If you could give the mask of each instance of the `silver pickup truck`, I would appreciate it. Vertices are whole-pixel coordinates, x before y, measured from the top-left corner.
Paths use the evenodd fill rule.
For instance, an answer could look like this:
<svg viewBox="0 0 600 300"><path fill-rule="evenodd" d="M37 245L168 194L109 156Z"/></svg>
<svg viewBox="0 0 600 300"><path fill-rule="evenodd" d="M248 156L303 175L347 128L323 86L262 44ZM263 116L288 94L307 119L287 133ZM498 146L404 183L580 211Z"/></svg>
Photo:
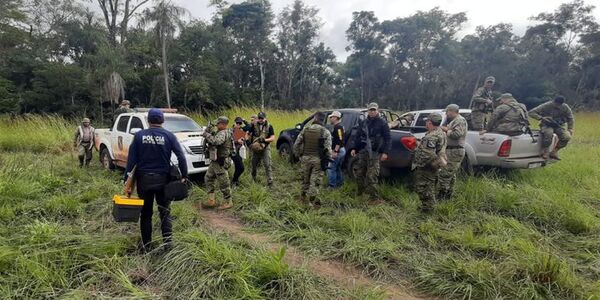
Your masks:
<svg viewBox="0 0 600 300"><path fill-rule="evenodd" d="M113 169L116 167L125 168L127 163L128 150L135 133L149 127L147 119L147 113L141 108L139 112L125 113L119 115L111 128L103 129L96 129L95 134L96 149L100 154L100 160L103 166L108 169ZM203 173L207 171L210 160L204 156L203 142L204 138L200 134L205 130L189 117L180 114L172 113L165 113L165 122L163 127L173 133L177 138L183 148L188 166L188 173L191 174ZM170 161L177 164L177 157L173 154Z"/></svg>
<svg viewBox="0 0 600 300"><path fill-rule="evenodd" d="M539 131L533 130L533 137L528 134L524 134L517 136L508 136L503 134L491 133L486 133L482 135L476 131L468 131L465 144L466 156L462 166L465 171L472 172L474 167L494 167L504 169L529 169L543 167L549 163L541 157L542 153L542 147ZM433 110L425 110L409 112L415 116L410 128L414 135L419 139L423 137L426 131L424 119L430 114L435 112L440 113L444 118L442 125L446 123L444 110L438 109ZM467 109L461 109L459 113L464 117L469 119L471 111ZM552 146L553 148L559 140L554 135Z"/></svg>

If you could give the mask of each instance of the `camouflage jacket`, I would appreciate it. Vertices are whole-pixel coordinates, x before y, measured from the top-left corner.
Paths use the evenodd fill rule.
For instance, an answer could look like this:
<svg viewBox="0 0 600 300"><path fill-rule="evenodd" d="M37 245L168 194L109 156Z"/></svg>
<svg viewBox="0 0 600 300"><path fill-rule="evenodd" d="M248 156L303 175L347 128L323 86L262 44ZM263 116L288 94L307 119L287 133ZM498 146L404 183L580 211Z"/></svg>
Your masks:
<svg viewBox="0 0 600 300"><path fill-rule="evenodd" d="M459 115L453 119L448 125L448 131L446 135L447 137L447 146L464 146L468 128L467 122L465 118Z"/></svg>
<svg viewBox="0 0 600 300"><path fill-rule="evenodd" d="M414 157L412 163L412 169L428 167L431 167L434 162L441 159L446 159L446 154L445 154L447 143L446 135L439 127L428 132L421 140L415 152Z"/></svg>
<svg viewBox="0 0 600 300"><path fill-rule="evenodd" d="M528 118L528 114L525 105L519 103L513 99L506 104L499 105L493 112L487 126L487 131L494 132L514 132L523 131L523 128L529 125Z"/></svg>
<svg viewBox="0 0 600 300"><path fill-rule="evenodd" d="M324 141L323 145L324 149L322 149L325 157L329 159L332 157L332 137L330 132L323 126L319 124L312 124L304 128L298 136L294 144L293 149L294 153L299 157L303 156L305 130L308 128L314 129L318 129L321 131L320 138Z"/></svg>
<svg viewBox="0 0 600 300"><path fill-rule="evenodd" d="M233 146L232 134L229 129L225 129L216 132L214 134L207 131L203 134L204 137L208 146L211 160L215 160L230 157Z"/></svg>
<svg viewBox="0 0 600 300"><path fill-rule="evenodd" d="M563 104L559 106L555 104L552 100L536 107L529 112L529 115L533 118L541 121L543 117L549 117L558 124L562 126L565 123L567 123L568 129L573 129L574 125L574 119L573 114L571 108L567 104ZM543 121L542 121L540 125L545 126L550 126Z"/></svg>
<svg viewBox="0 0 600 300"><path fill-rule="evenodd" d="M477 111L482 112L486 112L486 108L491 105L487 105L487 100L492 100L493 102L493 97L492 90L488 90L484 87L479 87L475 92L472 97L471 102L471 110L477 112Z"/></svg>

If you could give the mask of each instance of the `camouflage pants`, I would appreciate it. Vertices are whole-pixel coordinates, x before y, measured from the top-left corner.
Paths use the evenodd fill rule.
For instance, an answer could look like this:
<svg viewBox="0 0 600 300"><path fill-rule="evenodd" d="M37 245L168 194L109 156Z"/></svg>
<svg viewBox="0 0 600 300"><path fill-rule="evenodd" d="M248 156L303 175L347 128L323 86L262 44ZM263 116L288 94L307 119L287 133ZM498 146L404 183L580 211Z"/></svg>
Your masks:
<svg viewBox="0 0 600 300"><path fill-rule="evenodd" d="M451 198L454 191L454 187L459 169L460 169L462 160L463 160L465 153L465 149L447 149L446 152L448 160L447 165L440 170L437 178L438 192L439 200L446 200Z"/></svg>
<svg viewBox="0 0 600 300"><path fill-rule="evenodd" d="M427 167L419 167L414 170L414 178L415 190L419 196L421 203L421 209L425 211L431 211L436 200L436 183L438 175L438 171Z"/></svg>
<svg viewBox="0 0 600 300"><path fill-rule="evenodd" d="M271 184L273 181L272 170L272 166L270 146L268 144L262 152L253 152L251 156L251 174L253 179L256 179L258 167L262 161L265 168L268 184Z"/></svg>
<svg viewBox="0 0 600 300"><path fill-rule="evenodd" d="M485 124L486 114L485 112L477 111L472 111L471 116L471 125L469 129L477 131L480 131L484 129Z"/></svg>
<svg viewBox="0 0 600 300"><path fill-rule="evenodd" d="M556 134L559 140L557 147L562 148L566 147L571 138L570 134L567 130L562 127L557 127L555 128L547 126L541 126L540 130L542 135L542 146L545 148L549 147L552 143L553 138L553 134Z"/></svg>
<svg viewBox="0 0 600 300"><path fill-rule="evenodd" d="M302 156L300 160L301 165L302 179L302 193L311 197L317 196L319 186L323 179L324 173L321 169L320 157L314 156L310 156Z"/></svg>
<svg viewBox="0 0 600 300"><path fill-rule="evenodd" d="M369 158L368 152L365 150L361 150L358 154L358 160L356 164L355 172L358 185L358 192L366 192L370 199L371 200L375 200L378 198L377 187L378 179L380 172L380 167L379 156L374 153L373 158Z"/></svg>
<svg viewBox="0 0 600 300"><path fill-rule="evenodd" d="M81 143L78 147L78 156L80 164L81 165L83 165L85 160L85 162L86 166L87 164L88 166L92 158L92 147L90 143Z"/></svg>
<svg viewBox="0 0 600 300"><path fill-rule="evenodd" d="M216 162L211 162L207 171L205 175L205 182L208 194L214 193L217 185L222 193L225 200L231 199L231 190L228 169L232 162L228 159L223 167Z"/></svg>

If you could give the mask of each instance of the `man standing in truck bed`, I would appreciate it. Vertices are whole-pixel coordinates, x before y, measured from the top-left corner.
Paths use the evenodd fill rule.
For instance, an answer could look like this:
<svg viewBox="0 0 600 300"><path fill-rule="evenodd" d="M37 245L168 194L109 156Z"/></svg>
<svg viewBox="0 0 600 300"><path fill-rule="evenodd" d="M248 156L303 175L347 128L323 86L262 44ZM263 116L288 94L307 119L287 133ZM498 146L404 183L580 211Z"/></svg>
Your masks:
<svg viewBox="0 0 600 300"><path fill-rule="evenodd" d="M570 140L574 130L574 118L570 107L565 102L565 98L562 96L557 96L554 100L545 103L533 109L528 114L533 118L540 121L540 127L542 135L544 151L542 156L545 160L549 157L553 159L559 160L558 151L566 146ZM549 148L552 144L553 134L557 135L559 140L558 144L550 154L549 152ZM567 125L567 130L564 129L565 122Z"/></svg>
<svg viewBox="0 0 600 300"><path fill-rule="evenodd" d="M358 182L358 192L362 193L366 191L369 197L369 205L383 204L383 200L379 198L377 190L377 183L380 171L380 161L386 161L391 147L391 139L389 126L385 120L380 117L378 108L378 104L373 102L368 105L368 114L367 118L359 122L358 128L352 132L352 145L349 145L350 151L352 157L358 156L356 178Z"/></svg>
<svg viewBox="0 0 600 300"><path fill-rule="evenodd" d="M485 79L484 85L476 90L472 97L470 106L471 112L471 126L473 130L480 131L484 129L486 114L492 111L493 107L493 98L492 89L495 83L495 77L490 76Z"/></svg>

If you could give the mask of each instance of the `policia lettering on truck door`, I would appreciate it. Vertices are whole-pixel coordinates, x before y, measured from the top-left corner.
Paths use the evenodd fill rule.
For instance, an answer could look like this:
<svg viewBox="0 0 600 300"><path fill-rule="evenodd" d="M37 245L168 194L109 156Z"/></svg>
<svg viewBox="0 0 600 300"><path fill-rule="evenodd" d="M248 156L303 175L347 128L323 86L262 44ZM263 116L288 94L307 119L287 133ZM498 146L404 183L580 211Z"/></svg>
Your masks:
<svg viewBox="0 0 600 300"><path fill-rule="evenodd" d="M493 96L492 89L495 82L495 77L490 76L485 79L484 85L476 90L471 99L470 107L471 111L471 126L470 126L473 130L480 131L484 129L485 121L487 113L493 111Z"/></svg>
<svg viewBox="0 0 600 300"><path fill-rule="evenodd" d="M565 98L562 96L557 96L554 100L545 103L533 109L529 112L530 116L535 119L540 121L540 126L542 137L542 146L544 147L543 158L546 159L550 158L560 160L558 153L559 150L567 146L574 132L574 119L572 111L568 104L565 103ZM556 134L559 140L558 144L550 154L549 152L549 148L552 144L553 134ZM567 125L567 129L563 128L565 123Z"/></svg>
<svg viewBox="0 0 600 300"><path fill-rule="evenodd" d="M367 192L369 199L369 205L383 204L383 200L379 198L377 190L377 185L380 169L380 162L387 160L391 145L390 129L386 121L380 117L377 103L370 103L368 106L368 116L358 124L357 128L353 129L351 143L349 146L351 156L354 157L358 156L356 180L358 181L358 193Z"/></svg>
<svg viewBox="0 0 600 300"><path fill-rule="evenodd" d="M208 127L203 134L208 146L209 157L211 161L205 177L205 181L209 200L201 205L205 208L213 208L217 206L215 198L215 183L219 186L224 198L223 203L217 209L230 209L233 205L231 195L231 189L228 170L232 164L231 156L234 150L232 134L228 129L228 123L229 121L227 117L221 116L215 121L217 128L217 133L212 133Z"/></svg>
<svg viewBox="0 0 600 300"><path fill-rule="evenodd" d="M446 109L447 122L450 122L445 126L440 126L441 130L445 132L447 140L446 155L448 160L446 166L441 167L438 175L437 182L438 185L437 196L439 200L448 200L452 198L457 175L465 155L465 150L464 146L468 128L467 121L459 113L459 106L455 104L449 104Z"/></svg>
<svg viewBox="0 0 600 300"><path fill-rule="evenodd" d="M251 174L254 181L257 182L257 169L261 162L264 164L268 186L272 186L273 182L272 166L270 146L270 143L275 140L274 128L269 123L266 118L266 114L264 112L260 112L257 117L256 123L252 124L247 134L247 139L250 144L250 149L252 153L251 166Z"/></svg>
<svg viewBox="0 0 600 300"><path fill-rule="evenodd" d="M320 207L320 201L316 199L319 185L323 178L324 172L332 157L332 140L331 133L323 125L325 117L325 113L318 113L314 116L312 124L306 126L298 136L294 144L294 154L300 158L302 173L302 187L301 191L300 202L304 204L310 204L317 208Z"/></svg>
<svg viewBox="0 0 600 300"><path fill-rule="evenodd" d="M136 167L135 176L137 184L138 195L144 202L140 217L140 224L142 240L142 251L147 251L151 245L152 237L152 225L153 201L157 202L159 213L163 240L168 246L171 241L172 229L170 211L170 202L165 197L165 186L170 179L171 160L170 162L171 153L175 153L183 181L186 180L188 170L185 155L175 135L162 127L164 120L164 115L159 109L153 108L148 113L148 120L150 127L135 134L132 143L129 148L127 166L125 176L125 181L135 166ZM126 194L131 194L131 191L126 191Z"/></svg>

